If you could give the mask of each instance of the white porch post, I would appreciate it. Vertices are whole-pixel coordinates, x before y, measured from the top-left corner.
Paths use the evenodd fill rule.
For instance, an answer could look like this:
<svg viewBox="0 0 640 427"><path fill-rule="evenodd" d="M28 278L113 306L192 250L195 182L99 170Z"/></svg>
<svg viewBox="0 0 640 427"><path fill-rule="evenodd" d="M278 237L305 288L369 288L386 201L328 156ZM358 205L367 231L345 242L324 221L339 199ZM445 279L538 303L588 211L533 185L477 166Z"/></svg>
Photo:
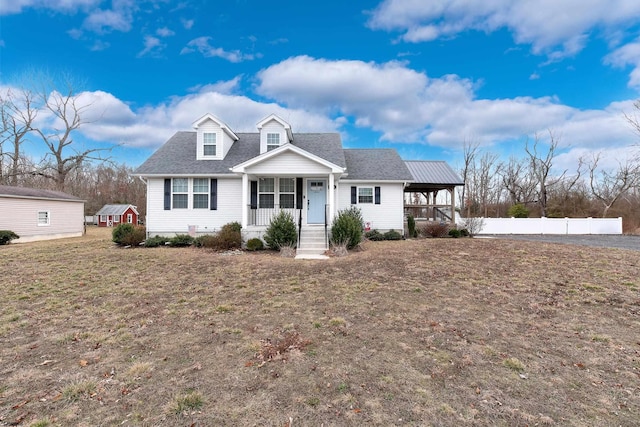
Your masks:
<svg viewBox="0 0 640 427"><path fill-rule="evenodd" d="M335 185L335 181L334 174L330 172L329 177L329 216L328 221L329 225L332 224L334 216L335 210L335 191L334 187Z"/></svg>
<svg viewBox="0 0 640 427"><path fill-rule="evenodd" d="M243 229L246 229L248 222L248 203L249 205L248 196L248 183L249 185L248 175L245 173L243 173L242 178L242 197L241 195L242 203L242 216L241 225Z"/></svg>

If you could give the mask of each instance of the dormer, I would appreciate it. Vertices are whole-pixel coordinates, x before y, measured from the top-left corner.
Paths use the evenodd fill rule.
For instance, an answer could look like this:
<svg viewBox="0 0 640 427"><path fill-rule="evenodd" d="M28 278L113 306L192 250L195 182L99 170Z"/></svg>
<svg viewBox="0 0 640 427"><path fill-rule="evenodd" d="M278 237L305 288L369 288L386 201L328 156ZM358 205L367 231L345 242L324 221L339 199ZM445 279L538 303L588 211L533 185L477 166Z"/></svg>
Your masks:
<svg viewBox="0 0 640 427"><path fill-rule="evenodd" d="M262 154L277 148L287 143L291 143L293 140L292 130L289 124L274 114L272 114L256 124L260 134L260 154Z"/></svg>
<svg viewBox="0 0 640 427"><path fill-rule="evenodd" d="M235 141L239 139L237 135L223 122L219 119L211 114L207 114L194 122L193 126L197 133L197 151L196 156L197 160L220 160L224 158Z"/></svg>

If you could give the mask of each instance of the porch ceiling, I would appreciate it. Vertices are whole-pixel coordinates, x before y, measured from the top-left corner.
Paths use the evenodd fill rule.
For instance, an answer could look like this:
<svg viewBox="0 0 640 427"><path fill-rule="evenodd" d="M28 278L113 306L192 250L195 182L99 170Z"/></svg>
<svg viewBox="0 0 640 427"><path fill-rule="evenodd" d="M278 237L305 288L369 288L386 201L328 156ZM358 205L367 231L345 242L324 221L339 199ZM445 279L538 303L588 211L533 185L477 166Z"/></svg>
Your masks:
<svg viewBox="0 0 640 427"><path fill-rule="evenodd" d="M404 192L430 192L444 190L453 190L457 185L447 184L421 183L413 182L409 184L405 187Z"/></svg>

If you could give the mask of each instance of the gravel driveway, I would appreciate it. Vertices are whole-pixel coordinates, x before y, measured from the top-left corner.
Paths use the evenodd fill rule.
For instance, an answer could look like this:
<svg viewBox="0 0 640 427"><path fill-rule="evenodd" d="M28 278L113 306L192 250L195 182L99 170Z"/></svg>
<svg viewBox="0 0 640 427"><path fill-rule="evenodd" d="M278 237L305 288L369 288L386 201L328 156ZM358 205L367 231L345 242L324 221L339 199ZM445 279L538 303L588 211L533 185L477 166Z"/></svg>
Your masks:
<svg viewBox="0 0 640 427"><path fill-rule="evenodd" d="M587 246L603 247L625 249L640 251L640 236L632 235L481 235L476 238L495 238L517 240L535 241L551 243L557 243L578 245Z"/></svg>

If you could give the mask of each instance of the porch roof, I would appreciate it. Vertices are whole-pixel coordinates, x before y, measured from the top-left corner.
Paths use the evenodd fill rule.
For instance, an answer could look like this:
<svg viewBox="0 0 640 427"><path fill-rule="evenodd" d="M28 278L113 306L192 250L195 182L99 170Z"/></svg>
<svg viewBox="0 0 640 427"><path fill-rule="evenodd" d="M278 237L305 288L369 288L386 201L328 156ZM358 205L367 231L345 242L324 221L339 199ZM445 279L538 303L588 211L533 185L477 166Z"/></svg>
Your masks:
<svg viewBox="0 0 640 427"><path fill-rule="evenodd" d="M417 191L424 191L445 189L464 185L463 181L451 167L444 161L404 161L413 178L413 182L409 184L405 190L410 192Z"/></svg>

